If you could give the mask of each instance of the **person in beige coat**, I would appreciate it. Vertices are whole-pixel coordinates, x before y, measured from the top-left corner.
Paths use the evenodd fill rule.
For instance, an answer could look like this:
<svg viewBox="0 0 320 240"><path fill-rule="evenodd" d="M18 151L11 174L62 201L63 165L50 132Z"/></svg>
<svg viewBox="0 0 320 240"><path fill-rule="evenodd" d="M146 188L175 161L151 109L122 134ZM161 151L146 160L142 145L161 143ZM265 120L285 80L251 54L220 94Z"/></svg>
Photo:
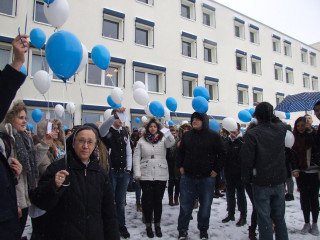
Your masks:
<svg viewBox="0 0 320 240"><path fill-rule="evenodd" d="M134 152L133 160L134 178L140 180L140 184L142 189L142 209L145 219L147 235L149 238L153 238L154 234L151 226L152 216L154 214L155 232L157 237L162 237L162 234L160 224L162 212L162 201L164 194L166 183L169 178L168 166L166 158L166 149L171 147L175 144L175 140L170 131L161 131L161 125L156 119L152 118L145 127L146 131L143 137L141 137Z"/></svg>

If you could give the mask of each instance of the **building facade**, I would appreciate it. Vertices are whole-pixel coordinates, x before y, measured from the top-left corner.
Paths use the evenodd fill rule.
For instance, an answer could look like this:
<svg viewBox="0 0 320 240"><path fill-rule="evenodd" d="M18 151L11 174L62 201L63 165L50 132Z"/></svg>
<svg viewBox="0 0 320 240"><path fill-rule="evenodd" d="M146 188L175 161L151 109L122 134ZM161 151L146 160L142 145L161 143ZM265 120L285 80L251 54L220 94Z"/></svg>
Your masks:
<svg viewBox="0 0 320 240"><path fill-rule="evenodd" d="M228 115L238 120L237 115L240 110L253 107L257 102L268 101L275 106L287 95L308 91L319 91L320 63L319 57L320 51L315 48L218 3L210 0L95 0L85 1L69 0L70 10L69 18L61 29L74 33L87 48L89 52L89 62L87 68L65 83L54 76L49 92L44 96L37 92L32 81L35 72L42 69L52 72L48 67L42 50L30 48L25 65L28 71L27 80L17 94L16 99L23 99L30 109L41 108L45 113L49 110L54 118L54 105L58 103L75 102L76 111L73 117L66 115L63 119L66 125L78 124L103 120L103 114L108 106L106 100L114 85L124 90L123 106L127 107L128 121L132 120L132 125L136 126L135 117L144 115L143 108L134 102L132 86L135 81L143 81L148 89L150 100L158 100L165 104L166 97L175 97L178 103L177 113L172 113L172 118L178 122L189 117L192 112L192 91L197 86L204 86L210 91L209 114L219 120ZM5 2L0 6L0 68L11 61L12 55L10 43L17 34L17 28L24 29L27 18L27 34L34 28L41 28L46 34L48 39L54 32L54 28L48 24L42 9L48 6L40 0L27 1L15 0L1 0ZM90 51L97 44L102 44L109 49L112 57L110 67L105 71L99 69L90 60ZM293 114L293 118L299 114Z"/></svg>

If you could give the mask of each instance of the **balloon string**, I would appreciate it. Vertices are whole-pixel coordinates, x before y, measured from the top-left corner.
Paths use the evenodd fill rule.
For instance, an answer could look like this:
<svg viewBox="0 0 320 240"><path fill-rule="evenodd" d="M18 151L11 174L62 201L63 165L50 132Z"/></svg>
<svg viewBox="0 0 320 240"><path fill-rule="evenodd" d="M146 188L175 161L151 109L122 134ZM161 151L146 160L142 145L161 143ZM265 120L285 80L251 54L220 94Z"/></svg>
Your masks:
<svg viewBox="0 0 320 240"><path fill-rule="evenodd" d="M81 86L80 81L78 81L80 92L82 103L83 104L84 103L84 99L82 90Z"/></svg>
<svg viewBox="0 0 320 240"><path fill-rule="evenodd" d="M113 75L106 70L105 74L106 72L106 77L108 77L112 84L112 86L116 87L112 79L112 77ZM116 70L115 68L114 73Z"/></svg>

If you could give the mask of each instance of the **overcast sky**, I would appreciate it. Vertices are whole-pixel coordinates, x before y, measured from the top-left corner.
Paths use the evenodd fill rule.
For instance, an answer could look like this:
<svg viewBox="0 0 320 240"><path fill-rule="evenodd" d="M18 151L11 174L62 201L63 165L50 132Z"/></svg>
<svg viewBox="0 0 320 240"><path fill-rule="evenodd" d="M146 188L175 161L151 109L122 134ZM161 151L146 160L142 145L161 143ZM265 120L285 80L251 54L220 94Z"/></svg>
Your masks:
<svg viewBox="0 0 320 240"><path fill-rule="evenodd" d="M320 41L320 0L214 0L216 1L254 19L290 36L307 44L312 44Z"/></svg>

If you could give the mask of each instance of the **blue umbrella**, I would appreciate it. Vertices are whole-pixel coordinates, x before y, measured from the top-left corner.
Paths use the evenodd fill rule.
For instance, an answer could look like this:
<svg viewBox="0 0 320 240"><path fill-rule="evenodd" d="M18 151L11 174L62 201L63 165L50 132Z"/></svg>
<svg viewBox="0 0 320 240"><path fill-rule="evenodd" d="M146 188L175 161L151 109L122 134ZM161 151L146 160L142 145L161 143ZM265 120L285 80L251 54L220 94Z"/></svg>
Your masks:
<svg viewBox="0 0 320 240"><path fill-rule="evenodd" d="M320 101L320 92L303 92L305 93L301 93L293 95L288 95L281 103L276 106L275 110L286 112L292 112L309 111L313 110L314 104L319 101Z"/></svg>

